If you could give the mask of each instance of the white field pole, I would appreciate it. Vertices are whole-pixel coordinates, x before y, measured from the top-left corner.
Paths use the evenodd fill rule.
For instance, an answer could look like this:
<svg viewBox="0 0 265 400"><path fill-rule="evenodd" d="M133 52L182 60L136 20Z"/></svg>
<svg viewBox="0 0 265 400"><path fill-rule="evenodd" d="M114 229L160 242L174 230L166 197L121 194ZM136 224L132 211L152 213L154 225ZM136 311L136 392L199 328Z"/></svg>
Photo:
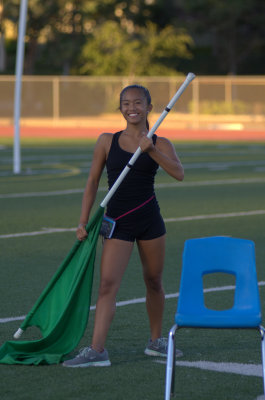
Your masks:
<svg viewBox="0 0 265 400"><path fill-rule="evenodd" d="M21 0L20 4L19 25L18 37L16 57L16 77L15 88L14 111L14 135L13 158L13 170L14 174L19 174L21 171L21 161L20 138L20 123L21 101L21 91L22 79L24 60L24 40L26 28L27 10L28 0Z"/></svg>
<svg viewBox="0 0 265 400"><path fill-rule="evenodd" d="M185 80L180 87L159 117L156 122L148 133L146 137L151 138L171 109L182 94L189 84L195 77L194 73L190 73L186 76ZM132 167L135 162L142 152L139 146L133 155L109 191L101 203L100 206L104 208L115 192L125 177Z"/></svg>

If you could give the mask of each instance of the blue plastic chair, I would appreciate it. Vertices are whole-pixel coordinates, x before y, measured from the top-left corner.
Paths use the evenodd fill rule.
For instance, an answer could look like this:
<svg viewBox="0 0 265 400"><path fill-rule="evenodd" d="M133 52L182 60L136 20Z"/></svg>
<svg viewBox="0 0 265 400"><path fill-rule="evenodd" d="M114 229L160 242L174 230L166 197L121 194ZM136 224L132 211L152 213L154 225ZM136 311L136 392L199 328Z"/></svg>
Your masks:
<svg viewBox="0 0 265 400"><path fill-rule="evenodd" d="M165 396L165 400L169 400L174 391L175 371L175 336L176 330L183 327L202 328L222 328L226 329L233 328L255 328L259 330L261 335L261 339L263 374L263 388L265 394L265 344L264 337L265 331L261 324L261 315L259 293L257 281L255 259L255 243L249 240L227 237L207 237L209 238L190 239L185 242L178 304L177 311L175 315L175 323L169 332L166 374ZM207 308L204 303L203 282L203 277L207 274L213 273L225 273L235 275L235 285L234 304L231 308L219 311Z"/></svg>

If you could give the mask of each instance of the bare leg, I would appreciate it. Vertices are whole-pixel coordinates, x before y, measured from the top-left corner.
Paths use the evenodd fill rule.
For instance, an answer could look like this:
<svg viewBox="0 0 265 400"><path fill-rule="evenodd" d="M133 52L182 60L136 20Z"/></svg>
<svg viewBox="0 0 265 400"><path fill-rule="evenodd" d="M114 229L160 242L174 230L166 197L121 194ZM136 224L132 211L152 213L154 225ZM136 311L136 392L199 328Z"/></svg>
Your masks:
<svg viewBox="0 0 265 400"><path fill-rule="evenodd" d="M151 334L151 339L154 340L161 337L162 331L162 323L164 307L164 292L162 282L162 276L164 264L165 252L165 235L158 238L150 240L142 240L137 242L140 256L143 266L143 272L146 289L146 305L149 318Z"/></svg>
<svg viewBox="0 0 265 400"><path fill-rule="evenodd" d="M92 340L92 348L97 351L103 351L109 328L115 313L116 305L116 295L121 283L122 278L132 252L133 246L133 242L119 240L117 239L112 239L108 240L105 240L101 262L101 272L99 292L96 308L94 330Z"/></svg>

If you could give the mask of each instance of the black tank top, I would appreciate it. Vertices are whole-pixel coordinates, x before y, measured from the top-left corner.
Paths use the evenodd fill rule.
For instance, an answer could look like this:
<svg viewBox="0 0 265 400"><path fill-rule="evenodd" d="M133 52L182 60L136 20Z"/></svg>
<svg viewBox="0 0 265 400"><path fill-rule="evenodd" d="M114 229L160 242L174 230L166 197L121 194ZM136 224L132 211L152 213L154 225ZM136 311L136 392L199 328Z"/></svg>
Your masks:
<svg viewBox="0 0 265 400"><path fill-rule="evenodd" d="M115 218L127 211L139 206L154 195L154 179L159 165L146 153L142 153L132 167L107 205L107 214L112 217ZM111 188L125 166L126 166L133 154L122 149L119 145L119 138L122 132L118 132L113 135L112 142L106 163L109 189ZM156 143L157 136L153 134L153 143Z"/></svg>

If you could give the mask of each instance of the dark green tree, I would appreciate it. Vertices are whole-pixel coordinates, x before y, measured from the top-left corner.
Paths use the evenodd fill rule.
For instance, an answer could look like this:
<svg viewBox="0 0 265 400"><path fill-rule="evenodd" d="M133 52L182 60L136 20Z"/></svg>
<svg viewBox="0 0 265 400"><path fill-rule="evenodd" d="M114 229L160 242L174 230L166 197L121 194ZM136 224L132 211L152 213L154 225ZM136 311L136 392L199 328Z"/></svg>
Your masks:
<svg viewBox="0 0 265 400"><path fill-rule="evenodd" d="M265 43L264 39L265 35L264 19L265 11L265 2L261 0L232 0L228 1L216 0L176 0L175 5L176 9L182 9L184 25L195 41L195 47L198 57L202 57L205 61L204 73L240 74L253 72L258 70L253 64L253 60L264 60ZM207 68L207 56L208 58L208 64L215 70L209 71ZM172 24L179 20L174 18L170 20ZM259 71L264 71L260 64Z"/></svg>
<svg viewBox="0 0 265 400"><path fill-rule="evenodd" d="M3 20L4 20L4 9L3 0L0 0L0 72L4 71L6 66L6 60L5 41L5 36Z"/></svg>
<svg viewBox="0 0 265 400"><path fill-rule="evenodd" d="M25 62L25 72L29 74L35 73L46 74L152 74L174 74L181 71L186 72L191 69L200 74L263 74L265 58L265 29L264 25L265 5L264 0L231 0L226 2L221 0L47 0L28 0L28 13ZM20 0L1 0L4 7L0 16L17 24L18 20ZM14 63L9 52L16 47L15 41L12 46L8 43L7 57ZM3 23L0 32L0 47L4 50L3 42L4 30ZM106 34L114 37L105 38ZM8 70L15 71L14 66Z"/></svg>
<svg viewBox="0 0 265 400"><path fill-rule="evenodd" d="M161 75L173 75L178 73L178 59L192 57L188 47L192 45L192 41L185 31L178 31L171 26L159 30L156 24L148 22L146 26L137 29L137 33L130 33L116 22L110 21L104 23L96 28L91 36L87 41L82 50L79 65L78 73L92 75Z"/></svg>

